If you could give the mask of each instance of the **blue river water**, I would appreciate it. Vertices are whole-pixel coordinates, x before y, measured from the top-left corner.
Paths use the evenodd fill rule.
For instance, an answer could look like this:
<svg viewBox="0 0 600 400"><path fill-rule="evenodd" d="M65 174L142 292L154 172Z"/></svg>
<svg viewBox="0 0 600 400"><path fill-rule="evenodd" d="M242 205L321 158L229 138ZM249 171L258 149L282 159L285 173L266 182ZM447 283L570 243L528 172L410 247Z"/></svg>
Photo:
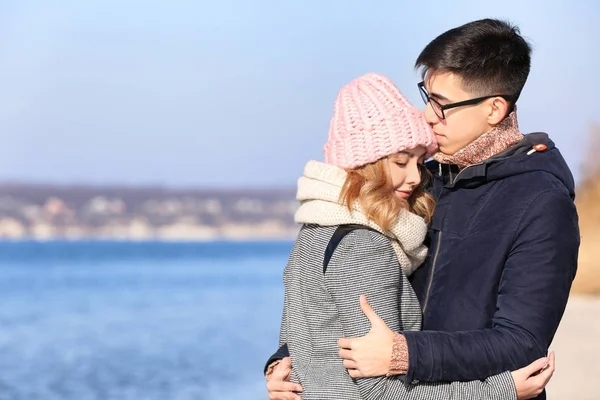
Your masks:
<svg viewBox="0 0 600 400"><path fill-rule="evenodd" d="M266 399L266 392L262 372L264 361L276 347L283 296L282 272L292 246L289 242L255 243L53 242L1 242L0 247L0 399L19 400L109 400Z"/></svg>

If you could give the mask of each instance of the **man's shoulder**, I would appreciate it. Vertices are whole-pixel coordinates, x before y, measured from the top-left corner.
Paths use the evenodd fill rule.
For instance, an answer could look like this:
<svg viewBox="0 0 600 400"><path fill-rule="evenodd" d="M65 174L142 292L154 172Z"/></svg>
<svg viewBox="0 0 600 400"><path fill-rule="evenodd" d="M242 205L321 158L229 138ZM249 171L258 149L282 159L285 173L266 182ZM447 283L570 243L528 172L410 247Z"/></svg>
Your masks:
<svg viewBox="0 0 600 400"><path fill-rule="evenodd" d="M518 191L518 188L521 188L520 192L528 195L525 197L536 197L544 193L559 193L570 197L570 191L561 179L550 171L542 170L533 170L526 172L510 176L509 176L501 180L507 187L511 191Z"/></svg>

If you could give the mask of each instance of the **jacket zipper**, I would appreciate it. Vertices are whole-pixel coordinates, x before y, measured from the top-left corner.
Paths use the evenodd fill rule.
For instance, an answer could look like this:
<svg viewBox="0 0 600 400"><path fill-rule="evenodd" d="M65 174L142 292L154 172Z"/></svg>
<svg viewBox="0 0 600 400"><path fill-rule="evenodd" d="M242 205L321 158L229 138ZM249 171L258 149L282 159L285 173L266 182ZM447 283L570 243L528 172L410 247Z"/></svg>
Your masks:
<svg viewBox="0 0 600 400"><path fill-rule="evenodd" d="M482 163L484 162L479 162L481 163L474 164L466 167L459 171L459 172L452 180L452 175L450 175L451 179L451 184L454 185L460 175L467 169L471 167L472 167L484 164Z"/></svg>
<svg viewBox="0 0 600 400"><path fill-rule="evenodd" d="M435 272L435 267L437 263L437 260L441 244L442 238L442 231L440 231L438 236L438 240L434 257L432 265L432 268L428 285L424 304L423 311L423 315L427 308L434 276ZM462 172L472 166L467 166L462 170L461 170L454 178L449 170L450 176L451 184L454 184ZM479 163L473 165L473 166L483 164Z"/></svg>
<svg viewBox="0 0 600 400"><path fill-rule="evenodd" d="M432 266L432 268L426 294L423 310L423 315L427 308L435 271L435 268L441 244L442 238L442 231L439 231L438 240ZM449 170L450 177L450 181L452 185L456 182L462 172L467 169L473 166L481 165L484 163L482 162L475 164L466 167L460 171L457 175L453 177L451 171ZM440 170L441 173L441 167Z"/></svg>
<svg viewBox="0 0 600 400"><path fill-rule="evenodd" d="M437 260L438 255L440 248L442 236L442 231L440 231L438 236L438 240L435 253L434 256L430 278L426 294L423 310L424 315L427 308L428 303L433 280L434 276L435 268Z"/></svg>

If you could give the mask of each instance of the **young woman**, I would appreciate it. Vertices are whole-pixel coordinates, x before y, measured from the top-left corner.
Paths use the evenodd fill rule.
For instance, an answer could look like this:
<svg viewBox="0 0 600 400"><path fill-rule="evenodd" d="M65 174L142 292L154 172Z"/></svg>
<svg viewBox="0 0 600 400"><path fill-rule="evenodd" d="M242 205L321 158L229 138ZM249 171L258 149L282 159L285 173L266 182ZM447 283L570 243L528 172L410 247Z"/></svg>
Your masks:
<svg viewBox="0 0 600 400"><path fill-rule="evenodd" d="M303 399L517 399L519 385L531 384L521 374L501 373L484 381L408 384L399 376L356 379L350 377L338 354L337 340L342 337L358 337L366 334L371 326L359 307L359 296L365 294L373 308L393 331L419 330L421 325L421 308L407 278L424 260L427 250L423 243L435 203L432 197L422 189L422 164L436 149L436 141L421 112L411 105L388 78L375 74L368 74L351 82L341 90L336 101L328 139L324 147L325 162L309 161L298 183L297 199L302 203L296 215L296 221L303 224L284 273L285 296L279 345L287 344L291 359L291 382L301 385ZM269 387L270 399L298 398L297 394ZM404 358L394 353L391 362L393 371ZM553 371L552 366L541 373L543 379L549 379ZM272 363L267 373L268 380L277 363Z"/></svg>

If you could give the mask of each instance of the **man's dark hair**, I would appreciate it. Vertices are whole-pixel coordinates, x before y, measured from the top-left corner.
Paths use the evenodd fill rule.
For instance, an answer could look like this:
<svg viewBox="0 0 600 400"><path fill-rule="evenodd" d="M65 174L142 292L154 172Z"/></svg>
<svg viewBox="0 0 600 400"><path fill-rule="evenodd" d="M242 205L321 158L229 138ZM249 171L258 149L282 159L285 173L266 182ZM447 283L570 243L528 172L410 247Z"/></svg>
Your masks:
<svg viewBox="0 0 600 400"><path fill-rule="evenodd" d="M471 22L443 33L428 44L416 60L415 67L420 69L424 78L428 72L443 73L449 72L462 77L464 90L480 96L499 94L512 95L518 98L524 86L530 71L531 57L531 47L528 43L520 34L518 27L504 21L493 19L484 19Z"/></svg>

